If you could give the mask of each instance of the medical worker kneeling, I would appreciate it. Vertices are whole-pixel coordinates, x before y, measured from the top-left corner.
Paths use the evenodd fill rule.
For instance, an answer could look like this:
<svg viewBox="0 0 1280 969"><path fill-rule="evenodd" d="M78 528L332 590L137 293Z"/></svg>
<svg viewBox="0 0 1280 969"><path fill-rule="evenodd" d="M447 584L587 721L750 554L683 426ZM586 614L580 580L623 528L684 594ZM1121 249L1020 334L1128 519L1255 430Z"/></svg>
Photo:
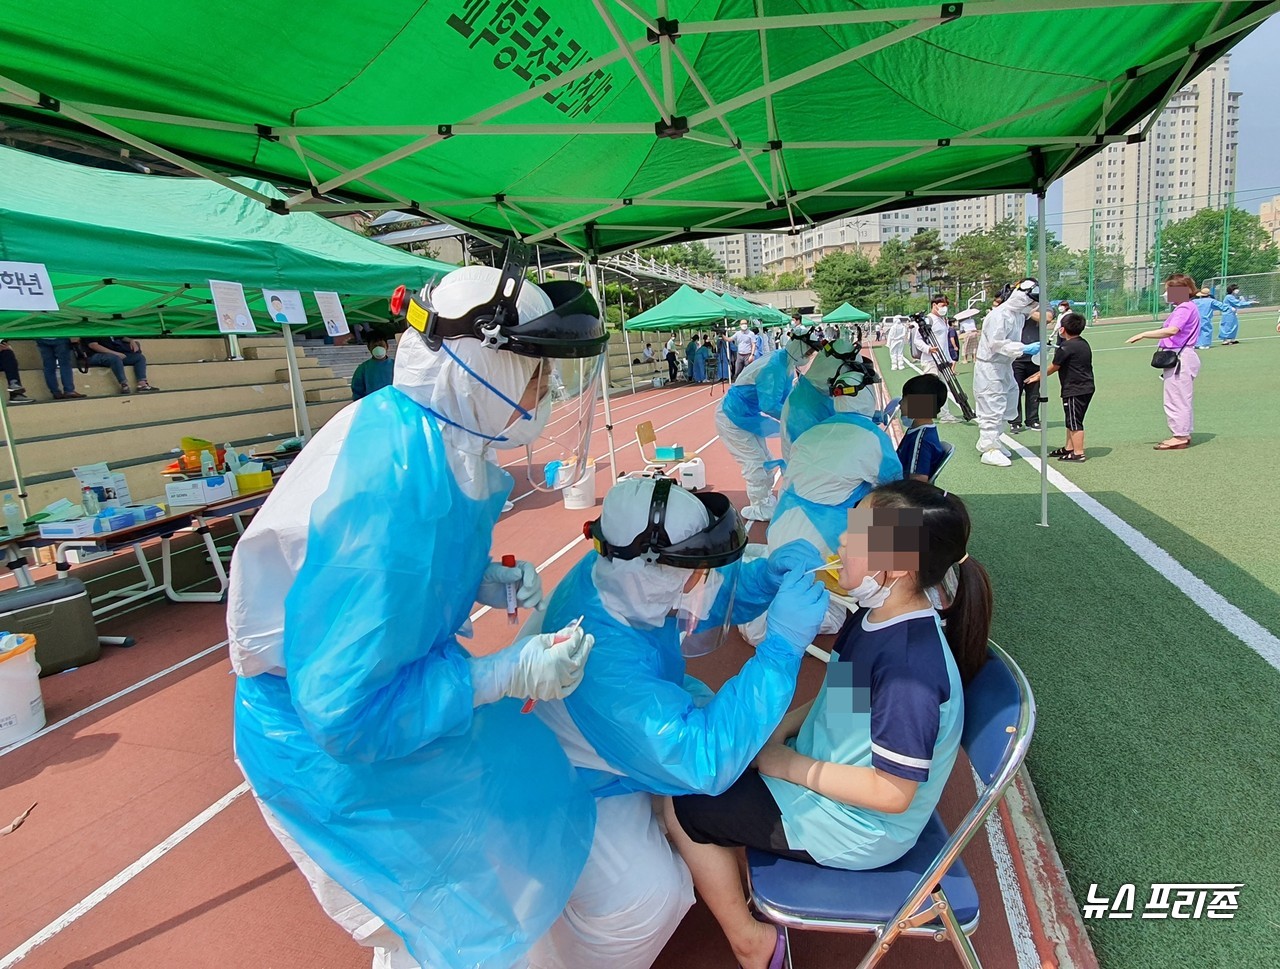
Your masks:
<svg viewBox="0 0 1280 969"><path fill-rule="evenodd" d="M532 565L507 569L489 560L492 531L513 479L485 457L489 449L525 446L539 436L550 412L549 385L580 385L593 397L606 338L592 297L576 284L532 285L517 261L500 272L482 266L456 270L410 303L392 384L341 411L306 446L240 540L234 555L228 615L231 658L237 677L235 733L236 756L271 828L307 878L326 912L374 954L374 967L505 967L523 964L529 947L560 914L585 862L593 836L594 800L551 733L513 698L561 699L578 684L593 638L582 629L555 645L551 633L522 640L491 655L474 656L456 637L470 635L468 616L475 602L505 603L505 583L519 583L519 604L536 609L542 593Z"/></svg>
<svg viewBox="0 0 1280 969"><path fill-rule="evenodd" d="M687 868L667 843L653 812L651 795L725 791L742 773L789 708L802 654L826 611L828 593L805 572L821 563L815 549L800 542L738 570L746 535L727 496L713 492L690 494L665 478L621 480L606 494L600 518L586 527L596 547L558 585L547 608L547 623L558 628L581 615L597 640L580 687L564 701L539 704L537 714L552 727L572 761L589 778L598 803L595 839L586 867L564 913L530 955L534 969L643 969L651 965L694 900ZM704 652L718 644L731 620L740 622L768 609L768 633L752 658L715 694L685 673L685 656Z"/></svg>
<svg viewBox="0 0 1280 969"><path fill-rule="evenodd" d="M819 335L805 326L797 325L786 347L772 352L748 365L734 381L716 409L715 422L720 439L742 469L748 502L742 517L766 522L772 517L775 501L772 492L772 472L768 466L774 461L766 439L779 435L779 419L794 383L796 374L822 345Z"/></svg>

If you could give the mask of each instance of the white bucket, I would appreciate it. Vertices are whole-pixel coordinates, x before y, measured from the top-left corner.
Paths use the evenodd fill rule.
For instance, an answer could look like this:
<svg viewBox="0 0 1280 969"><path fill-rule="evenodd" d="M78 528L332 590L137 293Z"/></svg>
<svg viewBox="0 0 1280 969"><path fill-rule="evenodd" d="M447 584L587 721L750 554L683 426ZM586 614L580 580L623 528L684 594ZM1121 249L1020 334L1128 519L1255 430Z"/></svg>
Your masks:
<svg viewBox="0 0 1280 969"><path fill-rule="evenodd" d="M0 687L0 748L28 737L45 727L46 719L39 679L40 668L35 658L35 635L6 636L0 646ZM12 649L3 648L12 645Z"/></svg>
<svg viewBox="0 0 1280 969"><path fill-rule="evenodd" d="M701 458L695 457L678 465L676 469L678 473L678 481L681 487L687 490L694 490L706 488L706 473L705 466Z"/></svg>
<svg viewBox="0 0 1280 969"><path fill-rule="evenodd" d="M581 480L563 490L563 501L565 509L578 510L593 507L596 503L596 470L594 460L587 464L585 472Z"/></svg>

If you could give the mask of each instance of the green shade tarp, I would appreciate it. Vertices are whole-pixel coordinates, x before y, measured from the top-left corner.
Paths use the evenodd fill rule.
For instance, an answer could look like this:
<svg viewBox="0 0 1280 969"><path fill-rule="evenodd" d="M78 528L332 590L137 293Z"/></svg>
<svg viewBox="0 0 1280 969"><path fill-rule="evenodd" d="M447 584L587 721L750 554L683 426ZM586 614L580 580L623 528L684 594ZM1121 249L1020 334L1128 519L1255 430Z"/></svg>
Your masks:
<svg viewBox="0 0 1280 969"><path fill-rule="evenodd" d="M682 285L678 290L664 301L627 321L624 328L629 331L665 331L713 325L732 317L729 310L717 300L713 300L686 285Z"/></svg>
<svg viewBox="0 0 1280 969"><path fill-rule="evenodd" d="M45 263L61 310L41 313L0 312L0 336L13 337L96 335L218 335L207 280L240 281L260 332L279 332L262 305L261 288L301 290L311 323L323 326L310 291L338 291L349 320L386 319L388 297L400 283L418 288L454 267L381 245L314 214L277 215L238 192L203 179L151 176L90 169L11 149L0 149L0 260ZM278 195L268 183L248 182L256 191Z"/></svg>
<svg viewBox="0 0 1280 969"><path fill-rule="evenodd" d="M766 305L753 303L739 296L726 294L728 298L751 314L752 318L759 320L762 326L769 327L781 326L790 322L790 317L775 308Z"/></svg>
<svg viewBox="0 0 1280 969"><path fill-rule="evenodd" d="M62 0L55 4L13 4L0 22L0 111L22 123L97 131L205 174L240 172L294 186L287 209L344 210L372 203L428 214L490 236L514 234L596 252L760 228L799 228L833 218L1000 193L1038 191L1127 132L1280 6L1275 2L1148 2L1144 0L989 0L904 6L900 0L632 0L628 3L551 0L514 4L405 0L360 5L312 4L301 18L293 0L258 0L249 7L188 3L115 5L107 16L94 0ZM264 203L283 207L257 186L242 186ZM1069 50L1066 60L1036 54Z"/></svg>
<svg viewBox="0 0 1280 969"><path fill-rule="evenodd" d="M853 306L848 302L844 302L830 313L822 315L822 323L856 323L871 320L871 315Z"/></svg>

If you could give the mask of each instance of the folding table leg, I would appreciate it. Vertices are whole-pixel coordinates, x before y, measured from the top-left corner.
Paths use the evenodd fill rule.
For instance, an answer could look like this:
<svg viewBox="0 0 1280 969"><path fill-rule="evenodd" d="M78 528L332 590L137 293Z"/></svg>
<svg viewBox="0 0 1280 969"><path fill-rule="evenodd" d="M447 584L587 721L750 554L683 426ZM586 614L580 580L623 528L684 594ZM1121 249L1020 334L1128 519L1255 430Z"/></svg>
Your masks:
<svg viewBox="0 0 1280 969"><path fill-rule="evenodd" d="M177 602L222 602L229 587L228 577L209 528L203 519L196 518L197 526L196 531L200 534L219 584L218 592L179 592L173 587L171 542L168 537L163 538L161 544L164 585L166 596L171 600Z"/></svg>

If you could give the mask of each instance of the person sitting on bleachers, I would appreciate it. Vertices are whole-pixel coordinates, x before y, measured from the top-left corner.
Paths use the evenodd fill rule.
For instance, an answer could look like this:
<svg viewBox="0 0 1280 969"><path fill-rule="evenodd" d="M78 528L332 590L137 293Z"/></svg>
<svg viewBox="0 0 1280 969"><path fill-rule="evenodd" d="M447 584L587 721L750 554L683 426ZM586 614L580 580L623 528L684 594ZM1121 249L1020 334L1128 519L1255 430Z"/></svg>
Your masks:
<svg viewBox="0 0 1280 969"><path fill-rule="evenodd" d="M89 354L88 361L89 365L110 368L119 386L119 392L123 394L131 393L124 369L126 365L133 368L135 376L135 389L139 392L150 392L159 389L147 382L147 363L138 340L127 338L87 338L81 341Z"/></svg>
<svg viewBox="0 0 1280 969"><path fill-rule="evenodd" d="M394 362L388 355L388 340L381 336L374 336L368 343L371 358L362 362L356 369L351 379L352 400L358 400L387 386L391 385L394 373Z"/></svg>

